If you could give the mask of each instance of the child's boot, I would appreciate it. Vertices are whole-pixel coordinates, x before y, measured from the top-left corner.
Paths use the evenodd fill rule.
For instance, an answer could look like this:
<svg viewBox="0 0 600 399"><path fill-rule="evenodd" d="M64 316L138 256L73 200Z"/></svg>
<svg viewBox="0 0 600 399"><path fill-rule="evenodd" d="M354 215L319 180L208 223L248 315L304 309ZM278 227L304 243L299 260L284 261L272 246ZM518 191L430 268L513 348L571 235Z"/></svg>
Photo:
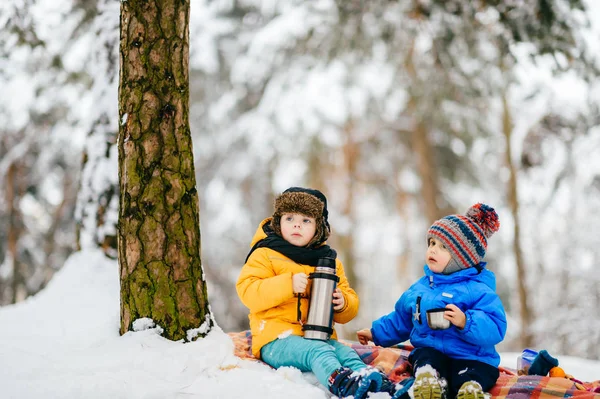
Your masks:
<svg viewBox="0 0 600 399"><path fill-rule="evenodd" d="M381 373L382 379L382 383L380 388L380 392L387 392L392 398L396 390L396 384L387 377L387 375L382 372Z"/></svg>
<svg viewBox="0 0 600 399"><path fill-rule="evenodd" d="M393 381L389 379L385 373L381 372L382 376L382 383L379 392L385 392L389 394L392 399L410 399L408 392L410 388L414 382L414 377L410 377L405 379L398 383L394 383Z"/></svg>
<svg viewBox="0 0 600 399"><path fill-rule="evenodd" d="M410 377L401 381L395 385L395 390L393 394L390 393L393 399L411 399L409 392L410 389L414 383L415 379L414 377Z"/></svg>
<svg viewBox="0 0 600 399"><path fill-rule="evenodd" d="M415 379L413 384L409 391L413 391L411 397L414 399L442 399L444 392L445 385L437 376L437 371L428 365L417 368L415 375Z"/></svg>
<svg viewBox="0 0 600 399"><path fill-rule="evenodd" d="M533 375L546 376L550 371L553 367L557 367L559 364L559 360L553 357L545 350L541 350L535 357L528 371L528 375Z"/></svg>
<svg viewBox="0 0 600 399"><path fill-rule="evenodd" d="M342 367L333 372L329 378L329 391L336 396L340 398L344 398L352 396L356 399L363 399L367 397L368 392L379 392L382 382L382 376L376 369L370 368L356 372L346 367Z"/></svg>
<svg viewBox="0 0 600 399"><path fill-rule="evenodd" d="M479 383L475 381L468 381L463 383L459 390L457 394L457 399L485 399L485 393Z"/></svg>

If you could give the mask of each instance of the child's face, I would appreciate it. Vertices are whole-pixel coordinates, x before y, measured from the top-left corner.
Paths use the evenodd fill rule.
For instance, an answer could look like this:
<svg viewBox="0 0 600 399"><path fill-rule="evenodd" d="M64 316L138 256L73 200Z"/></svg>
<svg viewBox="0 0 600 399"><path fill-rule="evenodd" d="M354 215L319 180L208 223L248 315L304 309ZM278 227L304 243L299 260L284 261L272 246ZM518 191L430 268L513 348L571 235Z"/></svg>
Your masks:
<svg viewBox="0 0 600 399"><path fill-rule="evenodd" d="M435 238L430 238L429 240L428 247L426 253L426 263L432 272L437 273L442 273L445 268L451 260L451 254L449 251L441 241Z"/></svg>
<svg viewBox="0 0 600 399"><path fill-rule="evenodd" d="M281 217L280 225L283 238L288 242L299 247L304 247L311 241L315 234L316 230L316 224L314 218L299 214L293 213L284 213Z"/></svg>

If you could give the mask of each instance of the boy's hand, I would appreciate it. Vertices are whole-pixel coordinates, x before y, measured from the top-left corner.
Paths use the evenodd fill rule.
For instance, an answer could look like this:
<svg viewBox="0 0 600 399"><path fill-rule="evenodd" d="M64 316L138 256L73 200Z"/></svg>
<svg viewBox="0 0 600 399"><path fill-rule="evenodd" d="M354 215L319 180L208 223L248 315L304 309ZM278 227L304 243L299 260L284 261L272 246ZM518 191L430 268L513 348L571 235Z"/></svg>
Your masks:
<svg viewBox="0 0 600 399"><path fill-rule="evenodd" d="M368 345L370 340L371 342L373 339L372 334L370 329L362 329L357 332L357 336L360 344L364 345Z"/></svg>
<svg viewBox="0 0 600 399"><path fill-rule="evenodd" d="M293 293L295 294L300 293L304 293L306 289L308 281L308 276L304 273L297 273L292 276L292 283Z"/></svg>
<svg viewBox="0 0 600 399"><path fill-rule="evenodd" d="M465 313L460 310L455 304L449 304L445 306L447 310L444 313L444 318L450 321L454 325L460 329L464 328L466 324L466 317Z"/></svg>
<svg viewBox="0 0 600 399"><path fill-rule="evenodd" d="M345 299L340 289L336 288L333 293L333 308L335 311L339 311L343 309L345 304Z"/></svg>

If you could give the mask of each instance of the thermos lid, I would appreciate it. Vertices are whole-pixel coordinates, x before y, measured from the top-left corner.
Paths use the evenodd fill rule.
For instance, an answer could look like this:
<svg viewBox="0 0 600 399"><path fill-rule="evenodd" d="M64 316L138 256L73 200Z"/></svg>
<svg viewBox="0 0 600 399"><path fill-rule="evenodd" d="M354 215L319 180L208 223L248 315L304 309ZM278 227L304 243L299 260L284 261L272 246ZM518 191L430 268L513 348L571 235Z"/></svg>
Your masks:
<svg viewBox="0 0 600 399"><path fill-rule="evenodd" d="M319 258L317 262L317 267L326 267L334 269L336 268L336 265L335 258L325 257L321 258Z"/></svg>

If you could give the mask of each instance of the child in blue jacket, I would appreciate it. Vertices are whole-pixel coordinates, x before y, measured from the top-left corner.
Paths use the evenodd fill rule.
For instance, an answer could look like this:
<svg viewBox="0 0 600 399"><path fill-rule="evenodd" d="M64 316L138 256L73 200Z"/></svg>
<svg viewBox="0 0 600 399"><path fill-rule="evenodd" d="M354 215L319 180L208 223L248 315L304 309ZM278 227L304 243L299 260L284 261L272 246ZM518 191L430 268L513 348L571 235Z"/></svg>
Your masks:
<svg viewBox="0 0 600 399"><path fill-rule="evenodd" d="M445 396L461 399L484 399L484 393L494 386L499 375L500 358L494 346L504 339L506 328L506 316L501 300L495 291L496 283L494 274L485 268L486 263L482 261L487 248L487 239L499 229L498 216L494 209L484 204L476 204L469 209L466 215L449 215L435 222L428 230L425 275L410 287L396 303L394 311L374 321L371 328L358 331L357 336L362 345L372 340L376 345L388 346L408 340L415 348L408 358L414 369L414 379L407 380L396 388L393 398L439 399ZM444 318L451 323L448 329L435 329L428 325L427 310L445 307Z"/></svg>

